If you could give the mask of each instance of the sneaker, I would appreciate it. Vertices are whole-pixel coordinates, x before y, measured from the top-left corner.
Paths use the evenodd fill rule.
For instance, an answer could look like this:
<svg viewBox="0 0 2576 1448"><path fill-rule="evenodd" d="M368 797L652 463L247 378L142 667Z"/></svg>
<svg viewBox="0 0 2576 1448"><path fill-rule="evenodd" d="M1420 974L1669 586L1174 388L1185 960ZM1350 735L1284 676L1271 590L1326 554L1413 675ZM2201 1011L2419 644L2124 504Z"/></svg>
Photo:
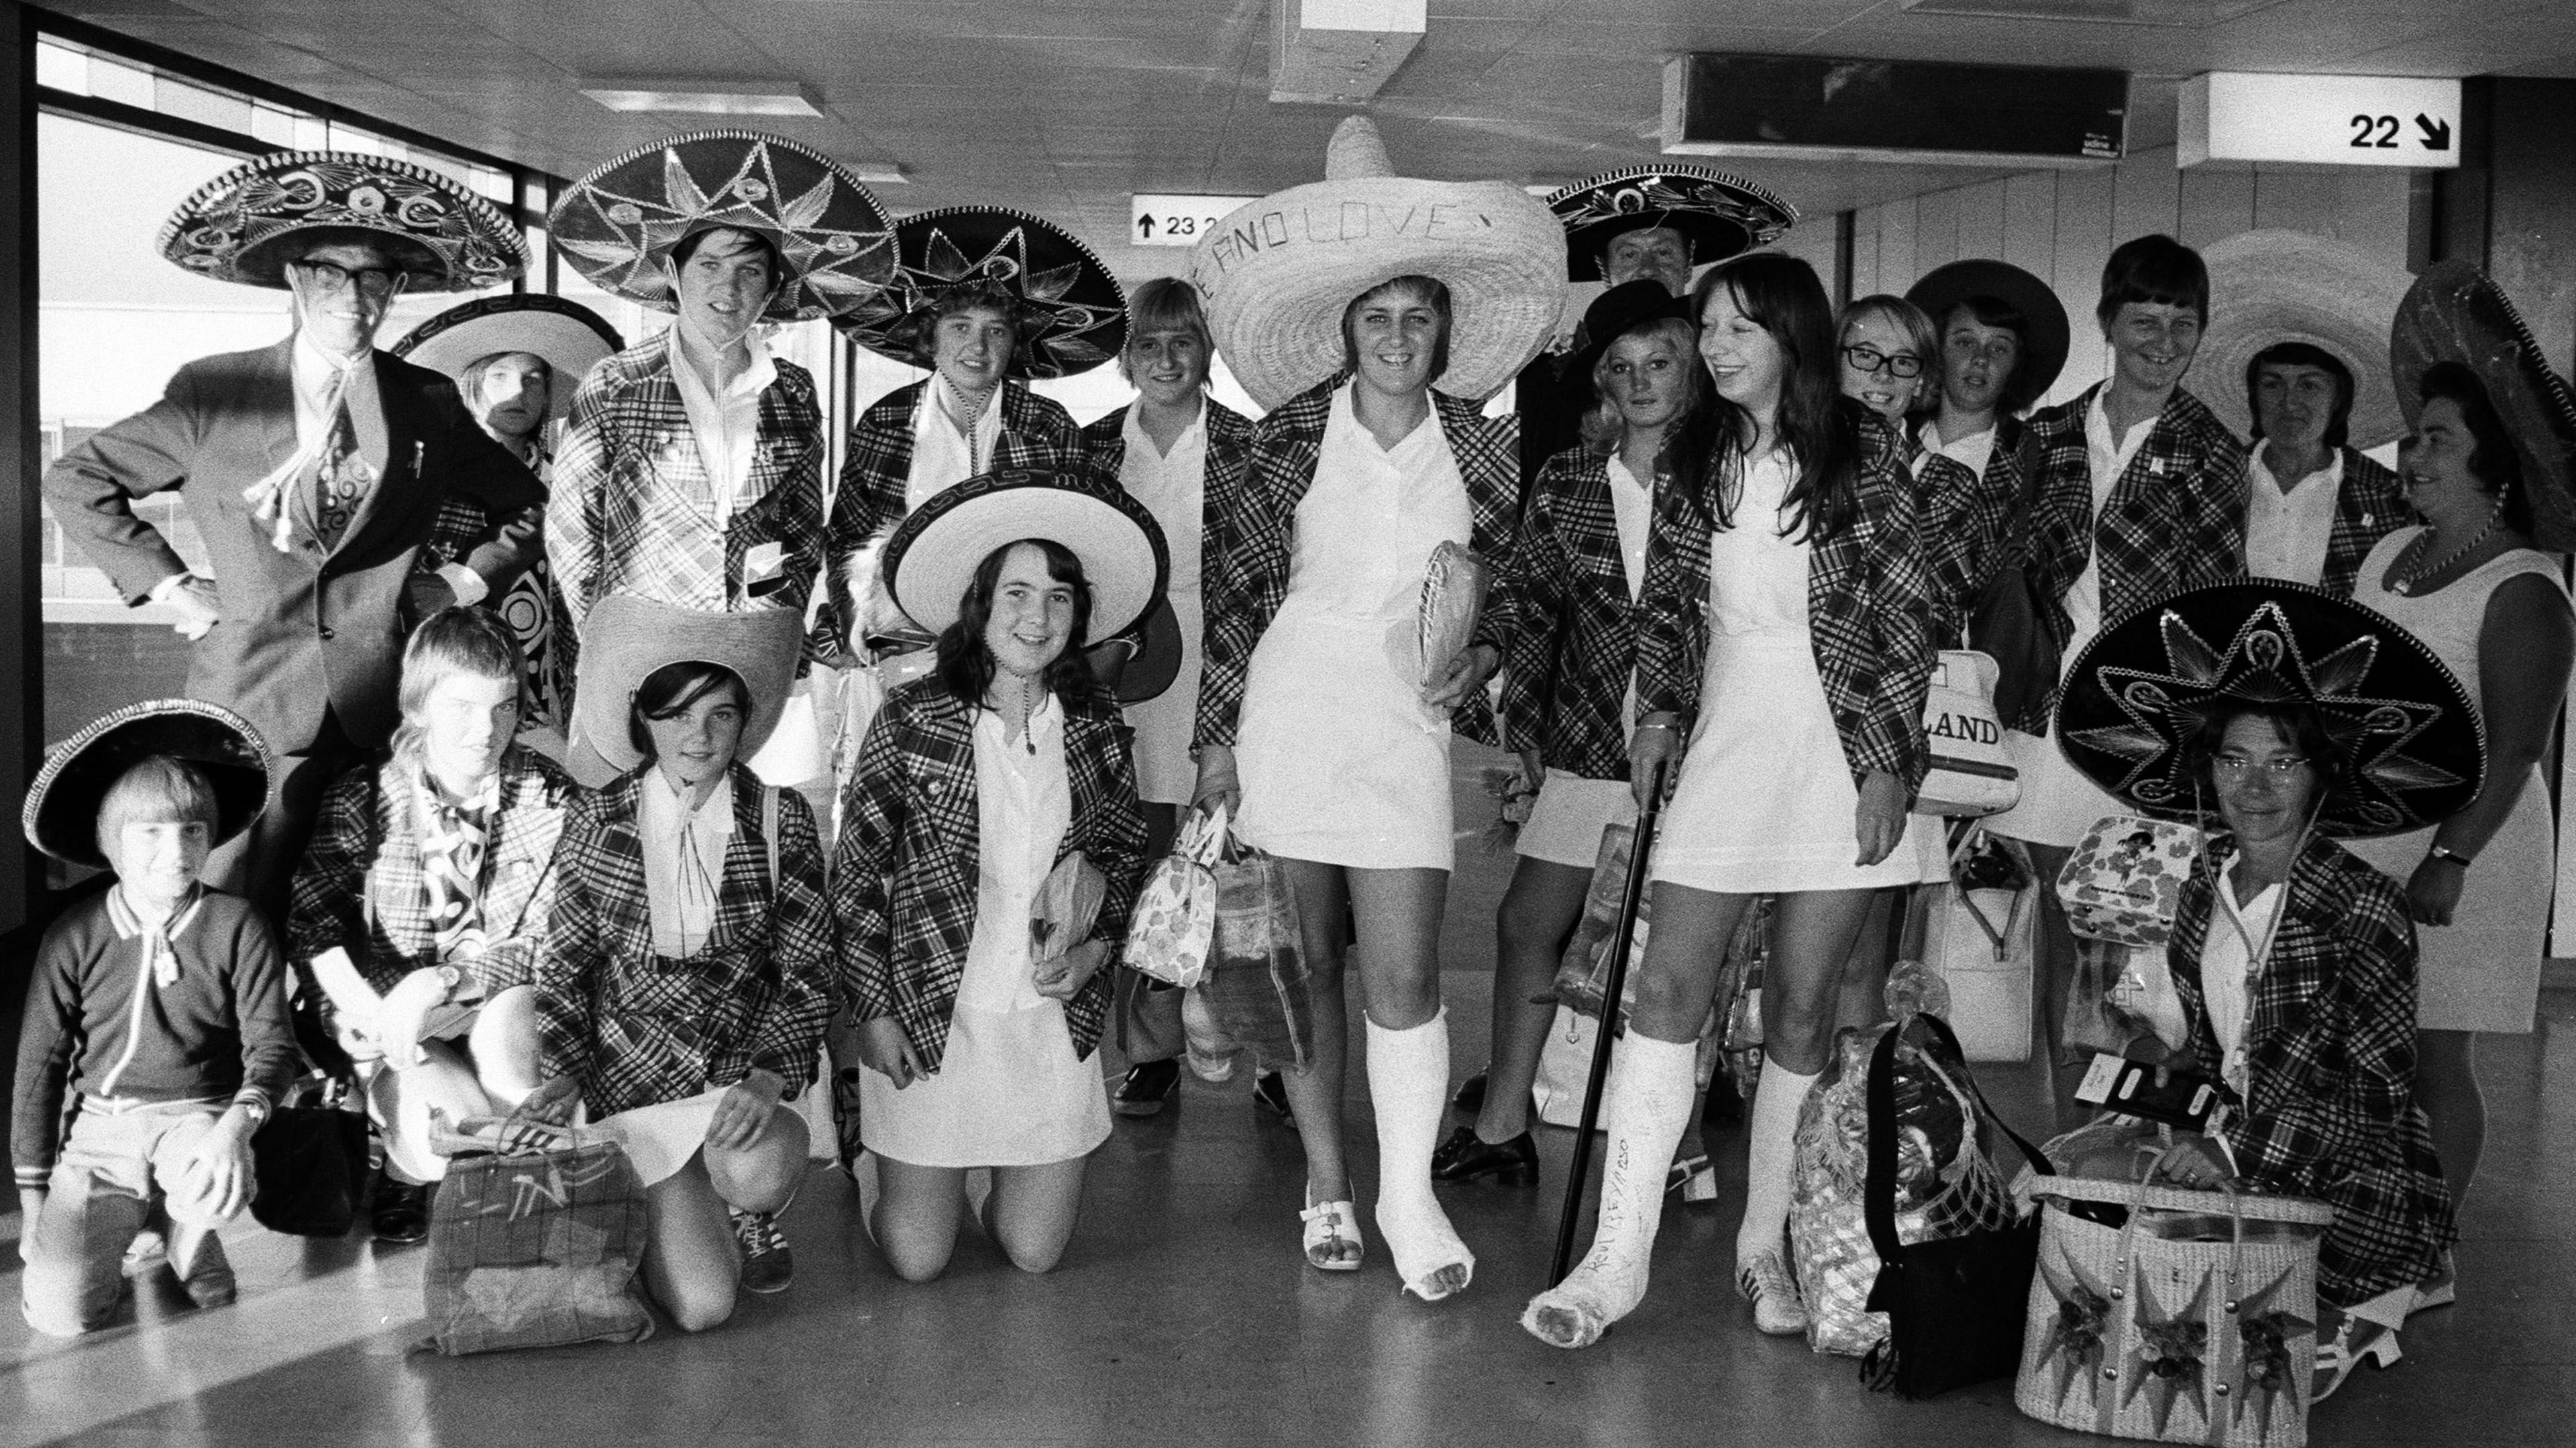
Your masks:
<svg viewBox="0 0 2576 1448"><path fill-rule="evenodd" d="M792 1283L794 1266L792 1251L777 1223L776 1214L730 1210L730 1217L743 1257L740 1285L746 1291L771 1295L786 1290Z"/></svg>
<svg viewBox="0 0 2576 1448"><path fill-rule="evenodd" d="M1805 1334L1809 1319L1794 1281L1777 1251L1762 1254L1740 1267L1737 1282L1739 1294L1752 1304L1756 1329L1767 1335L1786 1336Z"/></svg>
<svg viewBox="0 0 2576 1448"><path fill-rule="evenodd" d="M235 1301L237 1290L236 1280L219 1239L209 1231L198 1245L191 1266L180 1278L181 1285L192 1302L199 1308L210 1308L228 1305Z"/></svg>
<svg viewBox="0 0 2576 1448"><path fill-rule="evenodd" d="M1253 1096L1256 1105L1276 1115L1284 1126L1294 1130L1296 1123L1280 1072L1274 1071L1261 1071L1256 1075Z"/></svg>
<svg viewBox="0 0 2576 1448"><path fill-rule="evenodd" d="M1180 1067L1178 1061L1164 1060L1140 1064L1132 1068L1112 1095L1112 1108L1118 1115L1130 1117L1147 1117L1159 1114L1175 1092L1179 1081Z"/></svg>
<svg viewBox="0 0 2576 1448"><path fill-rule="evenodd" d="M168 1245L164 1230L157 1226L147 1225L135 1237L124 1252L120 1265L120 1274L127 1279L143 1278L167 1261Z"/></svg>

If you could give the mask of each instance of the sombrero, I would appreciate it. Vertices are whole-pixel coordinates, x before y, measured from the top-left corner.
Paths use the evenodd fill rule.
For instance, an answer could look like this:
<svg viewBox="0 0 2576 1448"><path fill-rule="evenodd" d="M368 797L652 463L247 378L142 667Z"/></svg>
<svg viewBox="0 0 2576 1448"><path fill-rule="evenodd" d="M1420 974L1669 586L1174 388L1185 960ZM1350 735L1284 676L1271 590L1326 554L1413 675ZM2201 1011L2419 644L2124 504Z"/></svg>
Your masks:
<svg viewBox="0 0 2576 1448"><path fill-rule="evenodd" d="M1944 264L1919 279L1904 295L1932 318L1937 329L1950 308L1972 297L1987 296L2008 304L2025 319L2028 336L2025 341L2021 395L2033 402L2045 395L2062 370L2071 346L2070 323L2062 303L2048 284L2022 268L1998 260L1972 259Z"/></svg>
<svg viewBox="0 0 2576 1448"><path fill-rule="evenodd" d="M2420 379L2435 361L2461 361L2475 372L2512 434L2529 493L2535 544L2550 551L2576 552L2576 406L2566 383L2549 367L2532 333L2503 291L2480 270L2467 262L2447 261L2428 267L2402 298L2391 339L2391 363L2399 400L2410 428L2417 417Z"/></svg>
<svg viewBox="0 0 2576 1448"><path fill-rule="evenodd" d="M1133 645L1133 653L1126 657L1117 672L1113 692L1120 705L1138 705L1159 698L1176 683L1185 657L1178 619L1167 595L1159 595L1141 622L1133 626L1122 641ZM1096 656L1110 644L1104 642L1090 650Z"/></svg>
<svg viewBox="0 0 2576 1448"><path fill-rule="evenodd" d="M564 298L541 293L504 293L468 300L421 323L389 349L393 355L456 379L477 360L500 353L526 352L544 359L551 372L549 420L567 417L580 381L592 367L624 346L616 330L593 310Z"/></svg>
<svg viewBox="0 0 2576 1448"><path fill-rule="evenodd" d="M669 663L704 662L726 667L743 679L750 695L750 709L737 747L737 762L747 764L776 729L793 686L803 640L802 614L790 608L727 612L680 607L628 594L612 594L593 607L581 631L580 675L575 692L575 738L595 750L611 769L622 775L645 762L628 737L628 717L633 695L647 677Z"/></svg>
<svg viewBox="0 0 2576 1448"><path fill-rule="evenodd" d="M954 207L916 213L894 224L896 264L890 286L835 322L867 350L915 366L920 332L940 295L962 287L997 284L1019 296L1025 316L1011 375L1053 380L1086 372L1113 358L1123 346L1127 329L1125 293L1105 263L1079 238L1036 215L1001 207Z"/></svg>
<svg viewBox="0 0 2576 1448"><path fill-rule="evenodd" d="M2469 804L2481 784L2486 749L2479 712L2457 679L2416 636L2363 606L2304 585L2264 579L2188 590L2137 611L2104 630L2075 661L2060 705L2056 731L2067 759L2096 783L2151 813L2192 818L2215 802L2190 774L2185 749L2212 715L2233 704L2289 701L2310 704L2351 765L2348 777L2330 781L2316 828L2338 837L2396 834L2437 822Z"/></svg>
<svg viewBox="0 0 2576 1448"><path fill-rule="evenodd" d="M663 261L678 243L699 232L722 226L758 235L776 247L790 275L763 314L771 322L806 320L846 311L879 292L893 271L893 246L886 214L870 190L843 167L800 143L755 131L717 130L685 134L633 150L594 169L566 189L549 214L554 242L593 285L658 311L675 309Z"/></svg>
<svg viewBox="0 0 2576 1448"><path fill-rule="evenodd" d="M1396 177L1374 121L1351 115L1332 134L1323 181L1290 188L1234 211L1204 236L1192 253L1192 272L1220 350L1237 381L1267 410L1339 372L1345 362L1340 320L1354 298L1400 275L1429 275L1447 285L1454 306L1448 366L1434 384L1443 392L1479 403L1511 381L1551 337L1561 312L1565 280L1565 231L1546 208L1508 181L1446 182Z"/></svg>
<svg viewBox="0 0 2576 1448"><path fill-rule="evenodd" d="M493 204L429 168L367 154L336 152L278 152L230 169L187 196L164 224L154 244L165 258L187 270L223 281L285 289L284 265L311 232L324 229L366 232L385 244L414 292L475 291L500 285L525 272L531 259L517 227Z"/></svg>
<svg viewBox="0 0 2576 1448"><path fill-rule="evenodd" d="M1579 385L1585 397L1591 395L1593 373L1610 346L1635 328L1666 319L1693 321L1689 300L1671 295L1659 281L1641 278L1606 289L1590 303L1584 314L1582 334L1586 342L1561 375L1572 385Z"/></svg>
<svg viewBox="0 0 2576 1448"><path fill-rule="evenodd" d="M1647 166L1614 171L1566 186L1549 195L1544 204L1560 219L1567 235L1567 277L1574 281L1600 280L1609 240L1626 232L1654 228L1674 229L1689 241L1693 266L1720 261L1774 241L1800 219L1796 207L1756 184L1722 172L1694 166Z"/></svg>
<svg viewBox="0 0 2576 1448"><path fill-rule="evenodd" d="M196 767L214 789L218 818L212 843L220 844L240 834L264 811L276 765L269 747L251 724L226 709L201 700L182 698L140 702L121 707L82 728L50 753L30 786L22 808L22 827L29 842L45 853L70 864L108 868L97 842L97 810L109 789L132 766L148 756L167 755Z"/></svg>
<svg viewBox="0 0 2576 1448"><path fill-rule="evenodd" d="M2245 370L2258 353L2281 342L2303 342L2340 359L2356 381L2347 445L2370 449L2400 437L2406 425L2387 365L2386 339L2411 280L2403 267L2383 262L2340 241L2295 231L2274 229L2243 233L2215 243L2202 251L2211 282L2208 320L2194 364L2195 392L2237 435L2251 436L2253 422L2245 392Z"/></svg>
<svg viewBox="0 0 2576 1448"><path fill-rule="evenodd" d="M1080 560L1092 595L1087 637L1104 641L1133 627L1162 592L1168 577L1168 543L1147 507L1113 482L1086 471L1048 472L1008 470L984 474L938 493L902 520L885 547L883 570L894 601L920 626L936 635L955 621L974 572L995 549L1023 539L1044 538L1066 547Z"/></svg>

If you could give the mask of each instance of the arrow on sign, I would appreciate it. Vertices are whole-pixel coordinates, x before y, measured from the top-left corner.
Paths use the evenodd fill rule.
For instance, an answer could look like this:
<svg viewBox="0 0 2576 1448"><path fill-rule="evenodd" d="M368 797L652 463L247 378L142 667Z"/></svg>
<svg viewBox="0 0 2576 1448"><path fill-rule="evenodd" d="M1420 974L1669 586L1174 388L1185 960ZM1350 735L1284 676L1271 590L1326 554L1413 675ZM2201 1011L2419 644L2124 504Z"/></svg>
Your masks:
<svg viewBox="0 0 2576 1448"><path fill-rule="evenodd" d="M1142 237L1149 240L1153 234L1155 226L1154 218L1149 214L1138 217L1138 224Z"/></svg>
<svg viewBox="0 0 2576 1448"><path fill-rule="evenodd" d="M2435 120L2420 112L2414 119L2422 133L2421 139L2424 149L2437 152L2448 151L2451 147L2453 129L2447 120Z"/></svg>

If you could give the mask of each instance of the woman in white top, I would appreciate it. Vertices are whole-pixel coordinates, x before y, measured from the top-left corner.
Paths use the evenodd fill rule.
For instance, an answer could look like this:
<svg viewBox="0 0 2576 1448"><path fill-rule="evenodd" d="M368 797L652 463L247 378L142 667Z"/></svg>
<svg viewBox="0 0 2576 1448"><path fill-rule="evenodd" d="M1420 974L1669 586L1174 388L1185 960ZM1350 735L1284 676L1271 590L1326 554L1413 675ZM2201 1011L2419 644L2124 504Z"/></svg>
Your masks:
<svg viewBox="0 0 2576 1448"><path fill-rule="evenodd" d="M2400 450L2400 483L2424 525L2395 531L2375 546L2356 579L2354 597L2423 638L2479 702L2489 742L2489 770L2476 800L2436 828L2353 844L2354 852L2405 884L2421 947L2419 1089L2454 1198L2464 1196L2482 1154L2485 1115L2471 1055L2476 1032L2531 1032L2554 882L2553 826L2546 785L2538 770L2566 694L2576 637L2562 575L2565 559L2533 548L2532 475L2480 377L2453 361L2425 371L2416 428Z"/></svg>

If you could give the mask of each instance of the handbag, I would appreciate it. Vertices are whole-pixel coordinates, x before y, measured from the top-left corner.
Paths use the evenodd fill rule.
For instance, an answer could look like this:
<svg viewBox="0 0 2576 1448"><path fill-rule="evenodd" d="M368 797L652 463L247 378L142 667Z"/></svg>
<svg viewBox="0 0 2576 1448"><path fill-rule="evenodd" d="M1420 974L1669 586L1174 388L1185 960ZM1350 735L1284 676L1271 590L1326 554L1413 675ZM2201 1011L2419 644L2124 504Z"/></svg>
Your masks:
<svg viewBox="0 0 2576 1448"><path fill-rule="evenodd" d="M2102 817L2089 828L2070 855L2055 884L2073 932L2080 937L2132 946L2162 946L2170 935L2182 888L2190 876L2205 840L2201 831L2191 825L2121 814Z"/></svg>
<svg viewBox="0 0 2576 1448"><path fill-rule="evenodd" d="M2021 1360L2024 1322L2039 1248L2039 1215L2026 1209L2008 1213L2002 1224L1904 1242L1897 1218L1899 1097L1895 1069L1896 1032L1889 1032L1873 1055L1868 1084L1869 1161L1863 1201L1867 1232L1880 1261L1867 1302L1868 1309L1888 1314L1888 1333L1863 1361L1862 1381L1909 1399L1924 1399L1960 1387L2013 1374ZM1964 1069L1957 1078L1979 1124L1990 1123L2021 1152L2035 1174L2055 1170L2041 1152L1998 1117ZM1915 1018L1954 1054L1958 1044L1945 1022L1929 1014Z"/></svg>
<svg viewBox="0 0 2576 1448"><path fill-rule="evenodd" d="M2003 812L2018 803L2021 794L2017 770L2006 752L2003 729L1994 698L1998 667L1993 657L1971 650L1943 650L1938 654L1925 700L1923 723L1930 754L1929 769L1919 789L1914 811L1928 815L1978 817Z"/></svg>
<svg viewBox="0 0 2576 1448"><path fill-rule="evenodd" d="M1183 820L1171 851L1154 866L1136 897L1121 958L1126 965L1154 979L1182 987L1196 986L1207 972L1214 945L1218 905L1218 888L1215 869L1228 836L1227 812L1221 807L1211 811L1189 811Z"/></svg>
<svg viewBox="0 0 2576 1448"><path fill-rule="evenodd" d="M1183 990L1158 982L1123 963L1116 968L1113 990L1115 1038L1119 1051L1130 1066L1175 1059L1184 1054L1187 1045L1182 1016Z"/></svg>
<svg viewBox="0 0 2576 1448"><path fill-rule="evenodd" d="M1235 1051L1250 1049L1261 1069L1305 1069L1313 1057L1314 1015L1296 898L1285 864L1265 851L1237 846L1224 851L1214 869L1217 903L1213 958L1206 973L1189 995L1206 1009L1208 1020Z"/></svg>
<svg viewBox="0 0 2576 1448"><path fill-rule="evenodd" d="M2016 1406L2038 1421L2106 1436L2240 1448L2302 1448L2315 1353L2315 1282L2320 1236L2334 1219L2330 1205L2302 1198L2193 1190L2059 1174L2016 1184L2019 1194L2042 1205L2037 1272L2027 1293L2027 1329L2015 1389ZM2088 1202L2125 1210L2117 1225L2087 1218L2105 1214Z"/></svg>
<svg viewBox="0 0 2576 1448"><path fill-rule="evenodd" d="M361 1113L327 1107L278 1107L251 1139L255 1192L249 1208L258 1224L283 1234L323 1238L344 1237L356 1223L370 1195L373 1173L369 1158L367 1117Z"/></svg>
<svg viewBox="0 0 2576 1448"><path fill-rule="evenodd" d="M433 1148L450 1157L446 1178L433 1199L424 1292L433 1348L447 1356L598 1341L638 1342L654 1331L637 1280L649 1233L646 1191L621 1146L584 1131L523 1119L476 1118L433 1134Z"/></svg>
<svg viewBox="0 0 2576 1448"><path fill-rule="evenodd" d="M2002 842L1974 827L1952 856L1951 878L1926 893L1918 960L1944 984L1948 998L1947 1016L1969 1062L2024 1062L2030 1053L2039 894L2025 864Z"/></svg>

